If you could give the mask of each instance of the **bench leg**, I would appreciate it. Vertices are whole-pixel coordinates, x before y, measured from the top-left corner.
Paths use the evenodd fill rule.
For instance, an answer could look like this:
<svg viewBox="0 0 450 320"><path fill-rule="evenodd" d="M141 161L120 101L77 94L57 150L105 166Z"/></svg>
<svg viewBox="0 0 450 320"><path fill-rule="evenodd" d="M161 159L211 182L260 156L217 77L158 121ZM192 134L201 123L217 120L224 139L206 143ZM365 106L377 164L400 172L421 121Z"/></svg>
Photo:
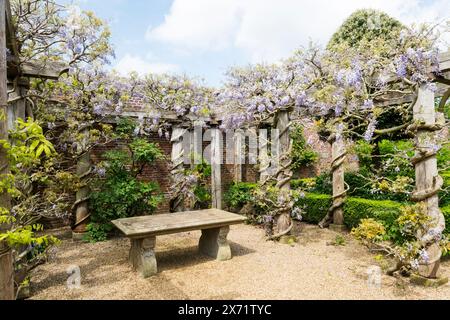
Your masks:
<svg viewBox="0 0 450 320"><path fill-rule="evenodd" d="M202 230L202 235L199 242L199 251L214 258L220 261L223 261L231 259L231 250L227 240L227 236L230 230L229 226L220 228Z"/></svg>
<svg viewBox="0 0 450 320"><path fill-rule="evenodd" d="M156 237L150 237L143 239L131 239L131 247L129 256L129 260L133 267L133 269L141 273L142 277L147 278L157 273L157 264L155 254L155 249Z"/></svg>

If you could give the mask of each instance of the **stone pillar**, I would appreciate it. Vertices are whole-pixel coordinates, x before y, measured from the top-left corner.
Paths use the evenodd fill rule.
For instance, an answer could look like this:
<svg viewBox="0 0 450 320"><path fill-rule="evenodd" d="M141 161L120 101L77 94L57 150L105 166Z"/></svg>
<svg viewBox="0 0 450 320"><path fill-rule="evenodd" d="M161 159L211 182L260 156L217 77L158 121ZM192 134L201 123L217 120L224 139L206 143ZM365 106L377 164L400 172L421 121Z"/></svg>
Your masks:
<svg viewBox="0 0 450 320"><path fill-rule="evenodd" d="M231 259L231 250L227 240L227 236L230 229L228 225L226 227L202 230L202 235L199 242L199 250L203 253L212 257L220 261L223 261Z"/></svg>
<svg viewBox="0 0 450 320"><path fill-rule="evenodd" d="M139 272L143 278L147 278L157 274L157 263L155 253L156 237L153 236L148 238L140 239L131 239L131 247L129 255L129 260L133 267L133 269Z"/></svg>
<svg viewBox="0 0 450 320"><path fill-rule="evenodd" d="M222 144L222 135L220 130L215 126L211 128L211 178L212 200L212 208L222 209L222 197L221 174L221 167L223 155Z"/></svg>
<svg viewBox="0 0 450 320"><path fill-rule="evenodd" d="M417 132L415 135L416 154L412 161L415 166L416 176L416 190L413 192L412 199L417 202L426 202L427 214L435 224L433 231L424 235L418 235L422 243L424 243L429 257L427 261L420 261L419 270L419 275L428 278L437 278L442 252L436 237L432 234L441 233L445 228L445 220L439 208L438 192L442 186L443 182L438 173L437 161L436 156L437 150L435 147L437 143L435 133L443 127L437 125L436 120L434 93L424 86L420 86L418 93L418 99L413 109L414 115L414 126Z"/></svg>

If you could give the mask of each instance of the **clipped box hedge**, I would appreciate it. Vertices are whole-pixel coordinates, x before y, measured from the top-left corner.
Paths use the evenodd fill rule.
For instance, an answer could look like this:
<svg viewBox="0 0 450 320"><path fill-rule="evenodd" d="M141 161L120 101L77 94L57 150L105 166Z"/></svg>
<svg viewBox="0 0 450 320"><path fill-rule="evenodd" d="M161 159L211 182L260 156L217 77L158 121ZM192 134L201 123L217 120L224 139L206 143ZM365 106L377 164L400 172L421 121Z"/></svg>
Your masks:
<svg viewBox="0 0 450 320"><path fill-rule="evenodd" d="M384 222L385 226L389 229L394 223L400 213L400 208L406 204L387 200L374 200L349 197L346 201L344 208L344 224L350 229L357 227L362 219L371 218ZM304 198L300 198L297 203L298 206L304 208L304 212L303 217L305 222L316 224L320 222L325 216L332 203L332 197L328 195L309 193ZM446 222L446 228L445 233L450 235L450 206L445 206L440 209L444 215Z"/></svg>
<svg viewBox="0 0 450 320"><path fill-rule="evenodd" d="M450 206L445 206L447 207L442 207L441 210L445 218L446 224L446 228L444 232L444 233L449 234L450 234Z"/></svg>

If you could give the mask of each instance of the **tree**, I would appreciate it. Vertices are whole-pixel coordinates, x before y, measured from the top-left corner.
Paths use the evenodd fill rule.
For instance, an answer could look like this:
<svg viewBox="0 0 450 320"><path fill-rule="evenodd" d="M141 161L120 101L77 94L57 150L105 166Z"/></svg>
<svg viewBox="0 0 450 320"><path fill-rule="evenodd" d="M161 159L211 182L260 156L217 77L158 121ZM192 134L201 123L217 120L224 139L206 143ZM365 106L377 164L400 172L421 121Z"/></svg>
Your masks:
<svg viewBox="0 0 450 320"><path fill-rule="evenodd" d="M373 42L377 41L389 43L390 45L395 47L395 45L398 41L400 32L405 29L402 23L381 11L370 9L364 9L356 11L350 15L333 35L328 44L328 49L332 50L334 48L340 45L344 44L350 47L357 47L366 42Z"/></svg>

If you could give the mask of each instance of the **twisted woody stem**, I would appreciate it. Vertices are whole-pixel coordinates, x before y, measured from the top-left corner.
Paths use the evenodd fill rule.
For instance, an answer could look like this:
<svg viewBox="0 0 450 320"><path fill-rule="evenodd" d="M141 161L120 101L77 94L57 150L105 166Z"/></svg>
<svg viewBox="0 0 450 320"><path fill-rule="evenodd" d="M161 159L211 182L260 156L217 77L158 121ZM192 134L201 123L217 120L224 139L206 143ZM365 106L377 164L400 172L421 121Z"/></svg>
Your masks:
<svg viewBox="0 0 450 320"><path fill-rule="evenodd" d="M326 216L322 220L319 224L319 228L326 228L330 226L330 224L334 222L335 213L342 210L345 203L347 193L350 187L343 180L342 182L344 185L344 190L336 193L336 187L337 187L333 181L333 192L332 205L329 209ZM347 150L344 148L338 148L338 154L334 155L331 166L331 170L333 178L333 180L336 175L342 168L347 156ZM343 141L337 141L336 134L332 134L328 140L331 144L339 143L343 143Z"/></svg>
<svg viewBox="0 0 450 320"><path fill-rule="evenodd" d="M412 164L416 167L416 179L419 180L416 189L412 194L411 199L415 202L422 202L427 204L427 215L432 219L433 223L429 230L417 235L420 242L423 247L428 253L428 260L420 262L419 273L424 276L434 278L436 275L442 253L437 242L439 237L445 229L445 219L438 205L438 193L442 188L444 183L443 179L439 174L437 170L430 170L429 165L433 165L433 160L437 154L437 149L423 145L422 141L429 141L434 132L442 130L443 126L436 124L416 123L408 127L408 131L413 133L417 136L416 145L416 154L411 160ZM423 188L425 186L422 183L424 174L431 173L428 171L434 171L430 186Z"/></svg>
<svg viewBox="0 0 450 320"><path fill-rule="evenodd" d="M89 221L91 215L88 208L88 202L90 198L90 189L88 185L88 178L92 172L91 160L89 151L85 151L77 160L77 166L76 173L80 182L80 186L76 194L76 198L73 204L71 209L75 216L75 220L73 228L73 234L82 234L86 232L86 228ZM81 147L86 150L86 141L81 142Z"/></svg>
<svg viewBox="0 0 450 320"><path fill-rule="evenodd" d="M187 130L179 126L175 126L173 130L171 141L172 145L172 164L170 169L172 182L172 186L170 188L170 192L171 196L170 201L170 208L172 212L177 212L184 211L184 204L185 196L183 192L186 182L184 178L184 158L183 137Z"/></svg>
<svg viewBox="0 0 450 320"><path fill-rule="evenodd" d="M273 219L269 219L268 224L266 227L266 232L268 236L268 240L275 240L290 233L294 225L291 218L291 214L294 204L291 198L290 191L290 181L293 175L291 170L292 158L291 160L292 142L290 136L290 129L292 124L289 115L289 110L281 110L277 117L278 140L280 144L281 154L278 160L279 164L275 172L268 175L267 178L263 180L262 187L266 187L269 181L276 181L275 187L280 191L280 198L277 203L271 203L271 207L275 208L271 214L276 222L277 228L277 233L272 236L273 223ZM267 173L267 169L263 168L262 169ZM266 201L270 201L268 198Z"/></svg>

